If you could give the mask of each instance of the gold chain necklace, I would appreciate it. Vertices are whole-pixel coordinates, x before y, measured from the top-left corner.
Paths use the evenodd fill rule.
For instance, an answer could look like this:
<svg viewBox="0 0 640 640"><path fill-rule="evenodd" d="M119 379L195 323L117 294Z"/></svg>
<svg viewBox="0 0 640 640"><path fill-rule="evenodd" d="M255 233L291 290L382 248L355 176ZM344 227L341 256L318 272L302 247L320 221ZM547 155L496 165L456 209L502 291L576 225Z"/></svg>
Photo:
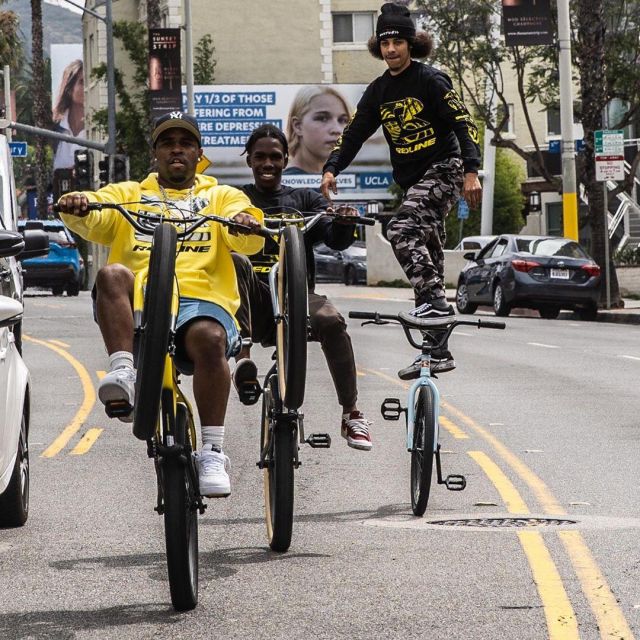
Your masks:
<svg viewBox="0 0 640 640"><path fill-rule="evenodd" d="M171 217L171 211L168 205L169 202L173 204L175 209L177 209L181 213L185 213L181 208L177 206L176 202L183 202L188 200L188 212L189 216L192 216L194 212L193 205L193 197L195 188L195 184L191 186L186 196L177 200L169 198L167 193L163 186L159 183L158 183L163 199L165 210L169 217Z"/></svg>

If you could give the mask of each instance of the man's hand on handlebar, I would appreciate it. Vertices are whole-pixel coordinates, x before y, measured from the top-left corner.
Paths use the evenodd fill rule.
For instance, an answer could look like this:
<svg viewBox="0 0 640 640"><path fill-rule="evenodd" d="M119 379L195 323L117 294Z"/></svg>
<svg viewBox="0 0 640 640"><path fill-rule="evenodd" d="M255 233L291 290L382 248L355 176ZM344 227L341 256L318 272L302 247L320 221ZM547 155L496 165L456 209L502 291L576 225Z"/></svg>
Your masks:
<svg viewBox="0 0 640 640"><path fill-rule="evenodd" d="M239 227L229 227L229 233L233 235L237 235L241 234L246 235L257 233L261 228L261 226L257 219L247 212L241 212L230 218L233 222L243 226L245 228Z"/></svg>
<svg viewBox="0 0 640 640"><path fill-rule="evenodd" d="M327 213L332 213L338 216L334 221L338 224L345 225L349 225L358 224L360 216L358 210L348 205L343 205L336 207L338 208L331 207L327 209ZM352 221L344 218L354 218Z"/></svg>
<svg viewBox="0 0 640 640"><path fill-rule="evenodd" d="M62 196L58 202L58 208L60 212L65 213L79 217L85 217L89 212L88 208L89 200L83 193L76 193Z"/></svg>
<svg viewBox="0 0 640 640"><path fill-rule="evenodd" d="M335 177L331 172L325 172L323 175L320 189L322 194L327 200L331 201L331 197L330 192L337 196L338 191L337 190L337 185Z"/></svg>

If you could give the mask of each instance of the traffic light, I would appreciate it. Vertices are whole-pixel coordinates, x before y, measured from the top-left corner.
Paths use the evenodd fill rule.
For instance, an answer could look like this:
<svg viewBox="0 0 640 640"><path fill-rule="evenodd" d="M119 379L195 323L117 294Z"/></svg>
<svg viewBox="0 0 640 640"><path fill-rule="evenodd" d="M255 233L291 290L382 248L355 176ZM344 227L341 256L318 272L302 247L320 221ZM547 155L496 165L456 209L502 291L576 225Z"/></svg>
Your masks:
<svg viewBox="0 0 640 640"><path fill-rule="evenodd" d="M88 150L76 150L74 153L74 186L76 190L91 190L93 187L93 154Z"/></svg>
<svg viewBox="0 0 640 640"><path fill-rule="evenodd" d="M102 159L98 162L99 172L99 186L102 187L106 186L109 182L109 156L107 155Z"/></svg>
<svg viewBox="0 0 640 640"><path fill-rule="evenodd" d="M116 154L113 159L114 163L114 169L113 182L118 182L127 181L129 178L129 161L128 156L121 154Z"/></svg>

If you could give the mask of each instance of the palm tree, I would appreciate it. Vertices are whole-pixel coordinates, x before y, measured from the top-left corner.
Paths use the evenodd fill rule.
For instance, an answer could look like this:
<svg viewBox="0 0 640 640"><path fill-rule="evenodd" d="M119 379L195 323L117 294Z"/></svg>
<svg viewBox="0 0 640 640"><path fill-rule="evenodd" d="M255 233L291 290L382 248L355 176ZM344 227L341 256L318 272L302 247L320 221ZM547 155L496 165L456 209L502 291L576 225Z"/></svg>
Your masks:
<svg viewBox="0 0 640 640"><path fill-rule="evenodd" d="M50 113L47 107L47 96L45 87L44 68L43 45L42 0L31 0L32 20L32 90L34 125L39 128L50 128ZM35 137L35 176L38 206L38 217L47 218L47 200L49 173L46 163L46 140L40 136Z"/></svg>

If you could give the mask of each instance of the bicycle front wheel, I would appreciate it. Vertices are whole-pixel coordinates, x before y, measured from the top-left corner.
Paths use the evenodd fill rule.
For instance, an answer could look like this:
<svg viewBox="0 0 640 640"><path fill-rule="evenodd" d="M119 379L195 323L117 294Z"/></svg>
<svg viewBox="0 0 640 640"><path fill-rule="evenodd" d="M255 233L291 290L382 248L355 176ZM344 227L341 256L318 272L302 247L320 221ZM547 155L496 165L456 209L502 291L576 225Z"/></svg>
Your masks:
<svg viewBox="0 0 640 640"><path fill-rule="evenodd" d="M304 399L307 355L307 287L306 260L303 235L297 227L289 226L284 229L280 243L278 275L278 300L281 317L278 322L276 336L278 377L280 393L285 407L296 410L301 406Z"/></svg>
<svg viewBox="0 0 640 640"><path fill-rule="evenodd" d="M422 516L425 512L429 498L433 468L434 453L435 423L433 390L428 385L420 388L415 408L415 419L412 450L411 455L411 496L413 513L417 516Z"/></svg>
<svg viewBox="0 0 640 640"><path fill-rule="evenodd" d="M145 291L143 314L138 355L133 432L136 437L142 440L150 439L155 431L159 413L164 368L168 347L171 324L171 305L175 267L177 238L175 226L164 222L154 230L148 276Z"/></svg>
<svg viewBox="0 0 640 640"><path fill-rule="evenodd" d="M165 457L162 464L165 536L168 574L172 604L177 611L191 610L196 606L198 599L198 540L197 499L188 466L191 462L176 455ZM186 407L181 403L177 404L175 438L176 444L183 444L187 441L188 425L188 413ZM191 447L186 447L185 455L191 456Z"/></svg>
<svg viewBox="0 0 640 640"><path fill-rule="evenodd" d="M263 395L261 439L261 451L264 458L264 491L267 534L270 547L273 551L284 552L290 547L292 535L294 499L294 465L296 441L296 430L290 422L278 421L276 416L279 403L275 376L272 376L265 387Z"/></svg>

